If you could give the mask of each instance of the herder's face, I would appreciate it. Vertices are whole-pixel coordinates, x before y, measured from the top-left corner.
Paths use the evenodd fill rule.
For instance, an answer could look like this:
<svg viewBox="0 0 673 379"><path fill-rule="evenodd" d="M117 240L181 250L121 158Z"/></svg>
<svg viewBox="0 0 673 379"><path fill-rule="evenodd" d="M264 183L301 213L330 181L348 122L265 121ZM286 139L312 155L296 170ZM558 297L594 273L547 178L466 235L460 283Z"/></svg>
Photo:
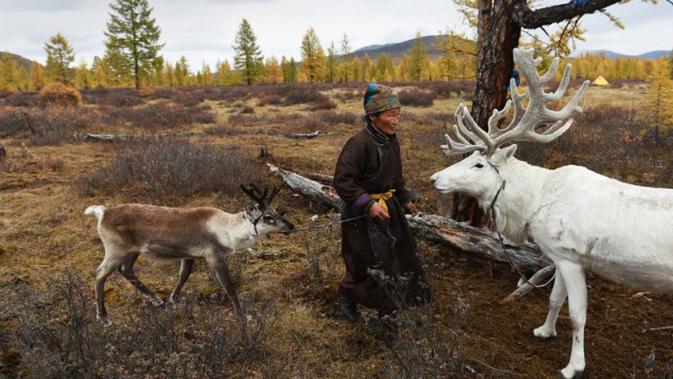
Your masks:
<svg viewBox="0 0 673 379"><path fill-rule="evenodd" d="M395 108L382 112L377 116L372 116L372 123L378 130L387 135L391 135L395 134L397 129L399 125L400 117L400 108Z"/></svg>

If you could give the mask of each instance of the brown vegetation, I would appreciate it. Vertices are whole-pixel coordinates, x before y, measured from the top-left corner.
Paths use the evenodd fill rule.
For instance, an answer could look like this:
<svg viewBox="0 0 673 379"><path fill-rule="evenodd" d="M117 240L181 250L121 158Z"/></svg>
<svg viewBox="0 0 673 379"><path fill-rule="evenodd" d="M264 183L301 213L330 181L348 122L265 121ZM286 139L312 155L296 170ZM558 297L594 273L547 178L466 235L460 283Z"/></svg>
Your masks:
<svg viewBox="0 0 673 379"><path fill-rule="evenodd" d="M544 343L529 336L546 317L548 289L537 290L516 304L501 305L497 302L514 289L518 278L507 265L488 263L420 241L420 249L433 289L435 303L420 309L406 309L394 318L382 321L364 309L364 321L353 325L340 316L335 290L343 271L338 227L314 229L261 241L252 250L231 256L230 265L240 293L256 325L245 338L237 334L236 319L218 284L199 263L188 283L179 309L153 308L118 275L112 275L106 295L115 327L103 328L93 321L93 273L101 258L93 220L81 215L86 205L148 202L174 206L215 206L234 213L247 205L236 189L242 181L271 185L263 159L300 173L330 175L343 143L361 127L362 83L342 85L273 85L168 89L84 91L84 106L38 108L35 94L13 94L0 99L0 143L6 147L5 165L0 167L0 377L188 377L193 374L216 377L549 377L565 363L570 334L569 319L560 317L558 338ZM639 84L625 83L622 88L589 89L584 102L585 112L566 135L548 146L519 146L517 157L551 168L577 163L626 182L656 186L673 186L671 138L663 138L664 147L654 144L648 122L638 111L643 91ZM591 285L586 339L588 369L594 377L665 377L673 372L672 330L644 331L673 324L672 297L632 298L633 291L588 274ZM429 107L403 106L399 136L407 185L417 192L419 210L438 214L449 214L452 200L433 191L427 178L454 159L444 157L438 148L457 105L471 89L464 82L402 83L396 90L432 92L434 100ZM284 189L275 201L298 228L335 222L335 216L313 203ZM173 287L177 265L173 262L147 263L140 257L136 274L164 299ZM126 134L135 138L114 143L85 143L78 137L86 133ZM655 349L657 359L648 375L642 360ZM337 109L313 111L309 108L327 98ZM291 139L291 133L322 132L314 139ZM163 133L187 135L179 139L159 136ZM243 107L253 107L254 113L241 114ZM315 224L308 220L317 213Z"/></svg>
<svg viewBox="0 0 673 379"><path fill-rule="evenodd" d="M77 89L69 87L60 83L49 83L40 90L38 97L42 106L78 106L82 101L82 97L80 93Z"/></svg>

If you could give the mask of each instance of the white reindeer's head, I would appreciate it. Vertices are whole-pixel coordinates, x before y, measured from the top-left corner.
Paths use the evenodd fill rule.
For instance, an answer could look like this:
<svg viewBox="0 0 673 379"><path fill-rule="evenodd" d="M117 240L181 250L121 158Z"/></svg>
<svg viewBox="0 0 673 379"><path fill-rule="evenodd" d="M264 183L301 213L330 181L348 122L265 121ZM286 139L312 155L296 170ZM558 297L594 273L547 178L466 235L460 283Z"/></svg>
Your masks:
<svg viewBox="0 0 673 379"><path fill-rule="evenodd" d="M460 192L481 200L498 190L503 180L499 171L514 154L516 150L515 142L533 142L548 143L557 138L570 128L574 119L570 118L573 113L583 111L578 105L590 82L586 80L575 95L563 109L556 111L546 108L545 103L561 100L569 84L571 64L566 65L559 87L554 93L546 93L541 85L553 79L560 61L556 57L546 75L539 76L536 68L542 59L533 59L533 50L514 49L513 54L515 63L525 78L528 88L522 93L518 93L514 79L510 80L510 90L511 98L502 110L495 109L488 121L488 132L481 129L474 120L465 105L460 103L454 116L456 123L453 127L455 138L446 134L447 145L440 146L446 155L472 153L469 157L432 175L431 181L436 189L443 193ZM514 107L511 123L501 128L499 124L507 114L513 103ZM528 99L528 106L524 108L524 99ZM513 144L502 148L505 144Z"/></svg>
<svg viewBox="0 0 673 379"><path fill-rule="evenodd" d="M484 155L478 151L473 152L470 156L434 174L430 179L435 189L443 193L459 192L474 198L481 199L488 196L498 189L502 181L499 171L500 167L505 164L506 160L513 156L516 150L517 145L512 145L505 148L499 149L490 157Z"/></svg>

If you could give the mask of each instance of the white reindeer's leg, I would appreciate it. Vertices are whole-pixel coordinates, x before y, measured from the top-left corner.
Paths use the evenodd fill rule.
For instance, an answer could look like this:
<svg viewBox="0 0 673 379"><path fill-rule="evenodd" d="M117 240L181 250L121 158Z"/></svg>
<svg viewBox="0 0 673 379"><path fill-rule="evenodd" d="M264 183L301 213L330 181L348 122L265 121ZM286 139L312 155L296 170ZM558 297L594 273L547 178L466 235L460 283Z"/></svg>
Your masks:
<svg viewBox="0 0 673 379"><path fill-rule="evenodd" d="M545 339L558 336L555 328L557 319L559 312L565 301L567 294L566 285L559 269L556 269L555 277L553 287L549 299L549 310L544 324L533 331L534 336L540 338Z"/></svg>
<svg viewBox="0 0 673 379"><path fill-rule="evenodd" d="M153 305L158 306L163 305L163 301L151 290L142 283L136 276L133 271L133 267L139 255L135 254L130 257L119 267L119 271L125 279L131 283L135 288L143 294L150 300Z"/></svg>
<svg viewBox="0 0 673 379"><path fill-rule="evenodd" d="M171 294L170 294L168 302L173 305L177 305L177 300L184 284L187 280L191 274L194 262L194 259L182 259L180 268L178 281L175 288Z"/></svg>
<svg viewBox="0 0 673 379"><path fill-rule="evenodd" d="M123 262L114 256L106 254L105 258L96 271L96 285L95 289L96 299L96 307L97 320L106 326L111 325L111 321L108 317L104 302L104 288L105 282L110 274L114 272Z"/></svg>
<svg viewBox="0 0 673 379"><path fill-rule="evenodd" d="M582 377L585 366L584 343L584 331L586 319L587 301L587 290L584 270L580 264L572 262L565 261L558 264L557 268L561 273L567 289L568 295L569 313L572 325L572 349L570 359L568 365L560 371L561 375L565 378L575 378Z"/></svg>

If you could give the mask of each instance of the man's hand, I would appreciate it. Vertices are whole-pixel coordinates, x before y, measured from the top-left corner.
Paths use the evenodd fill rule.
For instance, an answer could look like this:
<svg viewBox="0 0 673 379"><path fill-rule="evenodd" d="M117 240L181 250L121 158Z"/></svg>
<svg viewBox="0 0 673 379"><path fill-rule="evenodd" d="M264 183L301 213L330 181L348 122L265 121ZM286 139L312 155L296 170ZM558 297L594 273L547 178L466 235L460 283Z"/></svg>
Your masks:
<svg viewBox="0 0 673 379"><path fill-rule="evenodd" d="M418 213L418 209L417 208L413 202L409 202L403 205L406 211L412 215L416 215Z"/></svg>
<svg viewBox="0 0 673 379"><path fill-rule="evenodd" d="M372 204L372 205L369 209L369 216L373 219L382 221L385 220L389 219L390 217L387 211L377 202L376 202Z"/></svg>

